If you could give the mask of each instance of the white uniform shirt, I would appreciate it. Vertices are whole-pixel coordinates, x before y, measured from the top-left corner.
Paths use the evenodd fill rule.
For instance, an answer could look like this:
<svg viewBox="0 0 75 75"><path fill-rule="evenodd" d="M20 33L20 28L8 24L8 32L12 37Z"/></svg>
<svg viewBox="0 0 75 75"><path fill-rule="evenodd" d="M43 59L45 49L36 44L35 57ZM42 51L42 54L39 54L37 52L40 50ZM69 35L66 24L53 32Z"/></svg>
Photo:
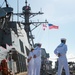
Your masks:
<svg viewBox="0 0 75 75"><path fill-rule="evenodd" d="M41 59L41 48L37 46L34 50L33 53L35 56L36 54L36 59L42 60Z"/></svg>
<svg viewBox="0 0 75 75"><path fill-rule="evenodd" d="M54 51L54 52L57 56L59 52L61 55L62 56L66 55L67 49L67 45L66 45L63 43L61 43Z"/></svg>

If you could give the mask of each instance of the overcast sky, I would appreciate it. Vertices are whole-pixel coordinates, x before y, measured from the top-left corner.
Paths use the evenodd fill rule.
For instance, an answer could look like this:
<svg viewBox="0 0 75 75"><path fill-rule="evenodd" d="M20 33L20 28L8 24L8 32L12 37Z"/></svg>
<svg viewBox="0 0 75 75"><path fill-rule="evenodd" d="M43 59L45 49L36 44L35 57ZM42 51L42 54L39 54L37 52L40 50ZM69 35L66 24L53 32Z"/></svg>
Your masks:
<svg viewBox="0 0 75 75"><path fill-rule="evenodd" d="M58 46L56 45L60 44L60 39L62 38L66 38L67 40L66 45L67 43L68 48L68 52L67 54L68 58L70 58L74 57L75 53L75 0L28 0L28 4L30 4L31 8L31 12L37 13L35 12L41 11L45 14L41 15L38 15L30 20L34 21L38 21L38 19L41 23L41 21L44 22L46 18L48 22L55 25L59 26L59 29L53 29L49 30L47 27L45 31L42 29L42 24L38 27L32 32L35 37L34 43L35 41L35 43L38 42L42 43L42 47L46 49L46 52L50 54L50 57L53 61L56 58L54 54L54 49ZM7 0L10 6L14 8L14 12L18 12L16 11L22 12L22 8L25 4L25 0ZM5 1L4 0L0 0L0 6L3 6L5 5L5 2L3 5L1 4ZM18 3L19 7L18 7L19 9L18 11L17 9L17 1L19 1L19 5ZM70 60L71 60L71 59L67 59Z"/></svg>

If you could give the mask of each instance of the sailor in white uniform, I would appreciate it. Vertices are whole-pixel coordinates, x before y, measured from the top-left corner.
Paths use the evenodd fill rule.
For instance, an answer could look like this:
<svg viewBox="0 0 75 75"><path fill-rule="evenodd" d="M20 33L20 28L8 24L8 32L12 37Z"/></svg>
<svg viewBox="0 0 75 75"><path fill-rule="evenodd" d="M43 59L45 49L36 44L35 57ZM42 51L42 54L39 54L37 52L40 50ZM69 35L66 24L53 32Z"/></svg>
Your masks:
<svg viewBox="0 0 75 75"><path fill-rule="evenodd" d="M37 44L37 46L35 48L33 52L34 56L34 75L40 75L41 63L41 44Z"/></svg>
<svg viewBox="0 0 75 75"><path fill-rule="evenodd" d="M34 72L34 62L33 53L34 49L32 47L30 54L29 52L28 61L28 75L35 75L33 74Z"/></svg>
<svg viewBox="0 0 75 75"><path fill-rule="evenodd" d="M61 44L57 46L57 47L54 51L54 52L58 57L58 75L61 75L62 71L63 67L64 68L66 75L70 75L69 70L68 64L66 56L67 49L67 45L64 43L66 43L66 39L64 38L61 39Z"/></svg>

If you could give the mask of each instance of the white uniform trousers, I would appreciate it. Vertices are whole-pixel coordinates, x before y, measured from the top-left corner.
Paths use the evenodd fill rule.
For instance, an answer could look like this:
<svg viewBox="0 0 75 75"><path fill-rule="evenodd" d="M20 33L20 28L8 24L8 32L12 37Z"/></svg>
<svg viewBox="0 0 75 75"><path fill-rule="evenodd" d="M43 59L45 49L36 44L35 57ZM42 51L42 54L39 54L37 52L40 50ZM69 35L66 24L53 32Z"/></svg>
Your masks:
<svg viewBox="0 0 75 75"><path fill-rule="evenodd" d="M61 57L59 57L58 60L58 75L61 75L62 71L63 67L64 68L66 75L70 75L69 71L68 64L67 60L65 56Z"/></svg>
<svg viewBox="0 0 75 75"><path fill-rule="evenodd" d="M30 65L28 65L28 75L34 75L34 65L33 67L30 63Z"/></svg>
<svg viewBox="0 0 75 75"><path fill-rule="evenodd" d="M41 61L37 60L36 62L34 58L34 75L40 75L41 63Z"/></svg>

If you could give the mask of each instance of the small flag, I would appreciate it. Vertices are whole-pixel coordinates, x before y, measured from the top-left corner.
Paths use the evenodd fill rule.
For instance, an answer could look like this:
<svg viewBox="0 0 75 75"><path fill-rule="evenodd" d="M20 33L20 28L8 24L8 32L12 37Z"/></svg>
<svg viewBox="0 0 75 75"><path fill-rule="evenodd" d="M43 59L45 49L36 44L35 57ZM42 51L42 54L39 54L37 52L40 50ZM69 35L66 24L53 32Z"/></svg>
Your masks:
<svg viewBox="0 0 75 75"><path fill-rule="evenodd" d="M46 24L43 24L43 29L44 31L47 27Z"/></svg>
<svg viewBox="0 0 75 75"><path fill-rule="evenodd" d="M51 24L48 24L50 30L51 29L58 29L59 27L55 25Z"/></svg>

